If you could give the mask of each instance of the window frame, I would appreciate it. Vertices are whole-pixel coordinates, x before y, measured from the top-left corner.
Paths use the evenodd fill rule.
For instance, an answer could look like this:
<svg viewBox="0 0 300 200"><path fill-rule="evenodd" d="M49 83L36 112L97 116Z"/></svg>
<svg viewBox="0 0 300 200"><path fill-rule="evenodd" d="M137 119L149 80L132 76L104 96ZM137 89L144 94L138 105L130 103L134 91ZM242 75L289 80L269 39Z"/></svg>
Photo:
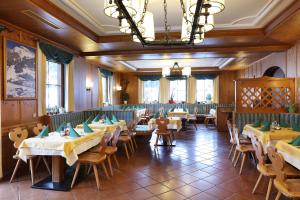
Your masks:
<svg viewBox="0 0 300 200"><path fill-rule="evenodd" d="M176 100L178 99L173 99L176 103L187 102L188 88L187 84L188 85L187 81L189 80L185 79L179 80L181 79L177 80L171 80L170 83L169 87L170 93L170 98L172 94L171 86L171 82L176 81L177 81L177 85L178 85L178 81L185 81L185 97L184 101L179 100L181 101ZM177 92L178 94L178 90L177 88Z"/></svg>
<svg viewBox="0 0 300 200"><path fill-rule="evenodd" d="M160 81L158 80L154 81L150 80L146 81L143 81L143 102L145 102L145 82L149 82L147 81L154 82L158 82L158 89L157 100L151 101L149 102L152 103L156 101L159 102L160 90Z"/></svg>
<svg viewBox="0 0 300 200"><path fill-rule="evenodd" d="M204 88L206 88L205 80L206 81L212 81L212 91L211 95L212 97L211 101L213 101L214 97L214 91L215 93L214 88L215 90L214 85L214 80L212 79L199 79L201 80L196 80L196 101L199 102L207 102L206 97L206 91L204 90L199 90L198 87L198 81L204 81L203 86L204 84ZM206 99L202 100L199 100L198 97L198 91L200 91L204 92L204 98Z"/></svg>

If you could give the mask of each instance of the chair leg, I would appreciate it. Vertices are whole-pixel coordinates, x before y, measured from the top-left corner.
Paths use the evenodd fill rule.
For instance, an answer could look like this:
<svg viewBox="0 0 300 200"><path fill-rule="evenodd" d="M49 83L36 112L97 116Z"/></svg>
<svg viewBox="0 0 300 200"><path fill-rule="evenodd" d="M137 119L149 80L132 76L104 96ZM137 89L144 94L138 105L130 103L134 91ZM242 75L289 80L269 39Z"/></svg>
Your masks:
<svg viewBox="0 0 300 200"><path fill-rule="evenodd" d="M73 188L75 182L80 168L80 163L78 162L76 166L75 172L73 178L71 185L71 188Z"/></svg>
<svg viewBox="0 0 300 200"><path fill-rule="evenodd" d="M136 136L132 137L136 150L138 148L137 143L135 137Z"/></svg>
<svg viewBox="0 0 300 200"><path fill-rule="evenodd" d="M132 139L129 140L129 145L131 153L133 154L135 150L134 147Z"/></svg>
<svg viewBox="0 0 300 200"><path fill-rule="evenodd" d="M111 155L108 155L107 158L110 172L110 175L113 176L113 171L111 161Z"/></svg>
<svg viewBox="0 0 300 200"><path fill-rule="evenodd" d="M122 144L124 145L124 147L127 159L129 160L129 155L127 145L126 143Z"/></svg>
<svg viewBox="0 0 300 200"><path fill-rule="evenodd" d="M21 160L22 159L18 159L15 167L13 173L11 177L10 182L11 183L14 178L17 171L19 167Z"/></svg>
<svg viewBox="0 0 300 200"><path fill-rule="evenodd" d="M261 172L260 174L255 185L253 189L252 194L254 194L257 188L260 183L263 176L263 175Z"/></svg>
<svg viewBox="0 0 300 200"><path fill-rule="evenodd" d="M117 159L116 154L113 154L113 157L118 169L120 168L119 163Z"/></svg>
<svg viewBox="0 0 300 200"><path fill-rule="evenodd" d="M32 157L31 159L30 157L29 161L31 176L31 180L33 186L34 183L34 170Z"/></svg>
<svg viewBox="0 0 300 200"><path fill-rule="evenodd" d="M228 157L229 160L233 151L234 145L232 143Z"/></svg>
<svg viewBox="0 0 300 200"><path fill-rule="evenodd" d="M99 189L100 191L100 184L98 170L96 165L93 165L93 169L96 181L98 191Z"/></svg>
<svg viewBox="0 0 300 200"><path fill-rule="evenodd" d="M49 174L50 175L51 175L51 171L47 161L45 157L43 155L42 157L43 161L46 167Z"/></svg>
<svg viewBox="0 0 300 200"><path fill-rule="evenodd" d="M239 174L241 175L243 168L247 155L247 153L243 153L242 164L241 162L240 170Z"/></svg>
<svg viewBox="0 0 300 200"><path fill-rule="evenodd" d="M238 150L234 149L234 154L232 158L232 162L233 164L236 158L237 152L237 151ZM234 146L235 146L235 145L234 144Z"/></svg>
<svg viewBox="0 0 300 200"><path fill-rule="evenodd" d="M269 180L267 192L266 196L266 200L269 200L270 195L272 187L273 181L273 180L271 177Z"/></svg>
<svg viewBox="0 0 300 200"><path fill-rule="evenodd" d="M238 152L234 165L235 168L237 164L241 154L241 152Z"/></svg>
<svg viewBox="0 0 300 200"><path fill-rule="evenodd" d="M276 196L275 200L279 200L281 196L281 192L278 191L277 195Z"/></svg>
<svg viewBox="0 0 300 200"><path fill-rule="evenodd" d="M159 135L157 135L156 142L155 141L155 146L157 146L158 145Z"/></svg>
<svg viewBox="0 0 300 200"><path fill-rule="evenodd" d="M101 165L103 169L107 179L109 179L109 176L104 162L102 162Z"/></svg>

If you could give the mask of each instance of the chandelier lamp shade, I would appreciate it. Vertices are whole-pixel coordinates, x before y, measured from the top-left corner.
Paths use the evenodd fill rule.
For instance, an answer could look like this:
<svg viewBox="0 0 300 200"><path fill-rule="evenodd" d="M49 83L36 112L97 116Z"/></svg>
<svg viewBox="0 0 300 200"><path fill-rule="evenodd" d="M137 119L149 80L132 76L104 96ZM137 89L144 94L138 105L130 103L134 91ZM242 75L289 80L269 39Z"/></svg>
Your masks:
<svg viewBox="0 0 300 200"><path fill-rule="evenodd" d="M204 33L213 30L215 25L214 22L214 14L221 12L225 9L225 0L180 0L182 15L178 15L178 17L182 18L181 34L181 38L172 38L170 33L172 29L168 22L167 6L167 0L161 0L164 9L164 32L165 36L158 40L155 39L154 13L148 11L148 2L151 0L104 0L104 13L108 16L119 20L119 30L123 33L132 35L132 41L141 43L144 46L182 46L200 44L204 41Z"/></svg>
<svg viewBox="0 0 300 200"><path fill-rule="evenodd" d="M175 62L172 68L168 67L163 67L162 70L162 76L168 78L179 78L183 79L187 78L191 76L191 67L180 67L178 63L179 62Z"/></svg>

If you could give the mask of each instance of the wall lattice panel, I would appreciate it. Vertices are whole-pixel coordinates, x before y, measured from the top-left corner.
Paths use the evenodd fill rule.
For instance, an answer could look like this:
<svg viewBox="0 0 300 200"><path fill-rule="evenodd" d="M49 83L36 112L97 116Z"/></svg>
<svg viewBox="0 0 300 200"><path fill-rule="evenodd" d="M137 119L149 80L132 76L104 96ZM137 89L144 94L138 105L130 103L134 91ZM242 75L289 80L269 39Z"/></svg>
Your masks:
<svg viewBox="0 0 300 200"><path fill-rule="evenodd" d="M295 99L295 80L291 78L278 78L262 77L264 78L250 79L240 79L236 81L235 85L236 91L235 90L236 102L236 106L237 112L285 112L288 104L294 103Z"/></svg>

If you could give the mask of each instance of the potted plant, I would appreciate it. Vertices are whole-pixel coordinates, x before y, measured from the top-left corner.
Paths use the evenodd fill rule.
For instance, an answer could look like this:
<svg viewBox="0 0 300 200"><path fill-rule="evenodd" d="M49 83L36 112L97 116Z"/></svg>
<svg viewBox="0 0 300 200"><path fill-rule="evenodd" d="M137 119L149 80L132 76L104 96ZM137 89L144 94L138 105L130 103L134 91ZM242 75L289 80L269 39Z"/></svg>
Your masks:
<svg viewBox="0 0 300 200"><path fill-rule="evenodd" d="M212 95L211 94L207 94L206 99L207 102L211 102L212 98Z"/></svg>
<svg viewBox="0 0 300 200"><path fill-rule="evenodd" d="M128 94L127 89L129 82L129 80L128 79L124 79L122 82L121 98L121 101L125 104L127 104L129 99L129 92Z"/></svg>
<svg viewBox="0 0 300 200"><path fill-rule="evenodd" d="M174 96L173 91L172 93L169 101L169 104L174 104L176 102L173 100Z"/></svg>
<svg viewBox="0 0 300 200"><path fill-rule="evenodd" d="M291 113L296 113L296 105L294 103L290 103L288 106L288 112Z"/></svg>

